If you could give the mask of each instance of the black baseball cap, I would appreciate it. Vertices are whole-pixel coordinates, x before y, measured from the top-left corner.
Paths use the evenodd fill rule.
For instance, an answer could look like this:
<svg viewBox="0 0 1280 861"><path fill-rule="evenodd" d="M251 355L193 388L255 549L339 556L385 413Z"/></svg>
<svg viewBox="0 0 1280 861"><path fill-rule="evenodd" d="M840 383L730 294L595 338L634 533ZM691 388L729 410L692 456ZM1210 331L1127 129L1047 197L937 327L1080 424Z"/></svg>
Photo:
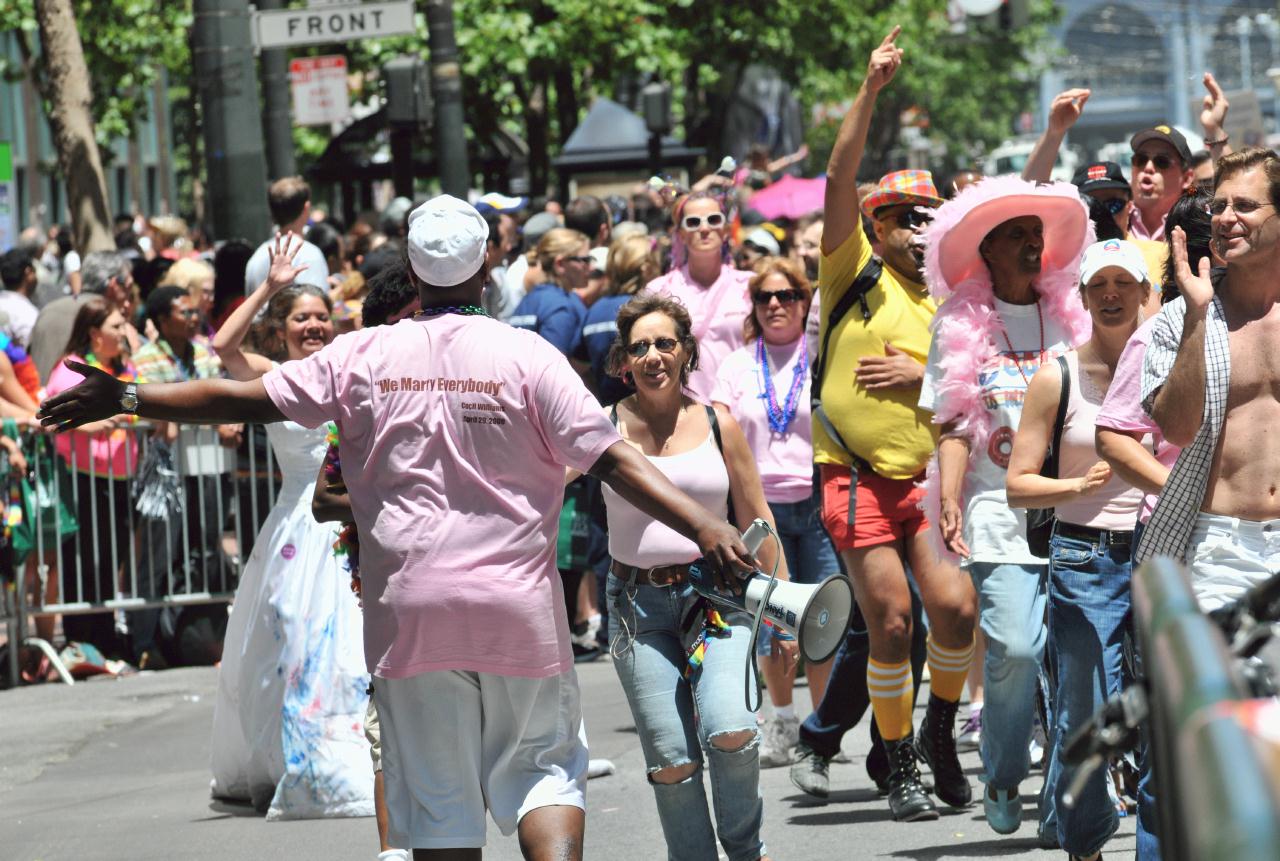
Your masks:
<svg viewBox="0 0 1280 861"><path fill-rule="evenodd" d="M1107 189L1119 189L1130 190L1130 184L1125 178L1119 164L1109 161L1088 163L1076 171L1072 179L1072 183L1084 194Z"/></svg>
<svg viewBox="0 0 1280 861"><path fill-rule="evenodd" d="M1184 167L1190 164L1192 154L1186 139L1176 128L1163 124L1139 132L1133 136L1130 142L1131 148L1135 153L1143 143L1152 140L1158 140L1163 141L1171 145L1179 155L1183 163Z"/></svg>

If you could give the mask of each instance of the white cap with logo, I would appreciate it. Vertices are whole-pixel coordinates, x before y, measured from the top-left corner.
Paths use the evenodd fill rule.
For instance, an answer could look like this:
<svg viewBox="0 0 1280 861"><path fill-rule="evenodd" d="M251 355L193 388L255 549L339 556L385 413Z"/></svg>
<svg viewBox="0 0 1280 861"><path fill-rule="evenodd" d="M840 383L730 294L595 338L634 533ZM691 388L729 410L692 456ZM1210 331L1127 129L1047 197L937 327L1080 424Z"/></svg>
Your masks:
<svg viewBox="0 0 1280 861"><path fill-rule="evenodd" d="M1122 268L1139 282L1150 280L1146 263L1140 248L1132 242L1116 239L1110 239L1092 244L1085 250L1081 262L1080 276L1082 284L1086 284L1102 269L1113 266Z"/></svg>
<svg viewBox="0 0 1280 861"><path fill-rule="evenodd" d="M488 224L475 208L465 201L448 195L439 195L418 207L408 216L408 256L413 272L429 286L452 287L465 282L479 271L485 260L489 233Z"/></svg>

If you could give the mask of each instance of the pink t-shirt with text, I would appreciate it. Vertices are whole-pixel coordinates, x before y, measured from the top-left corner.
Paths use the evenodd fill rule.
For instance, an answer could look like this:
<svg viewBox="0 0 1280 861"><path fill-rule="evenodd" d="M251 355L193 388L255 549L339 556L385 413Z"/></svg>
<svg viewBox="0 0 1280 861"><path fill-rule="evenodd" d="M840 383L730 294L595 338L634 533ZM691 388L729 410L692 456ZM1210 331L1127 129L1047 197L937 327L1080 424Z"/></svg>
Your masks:
<svg viewBox="0 0 1280 861"><path fill-rule="evenodd" d="M1165 440L1156 424L1143 410L1141 404L1141 379L1144 356L1155 321L1153 317L1140 325L1130 338L1119 360L1106 396L1096 420L1097 426L1117 431L1150 433L1156 460L1171 469L1182 450ZM1146 493L1139 514L1139 521L1146 523L1154 509L1158 495Z"/></svg>
<svg viewBox="0 0 1280 861"><path fill-rule="evenodd" d="M811 433L810 375L807 367L800 368L804 386L799 393L796 413L785 434L775 434L769 423L763 392L762 371L756 358L756 345L749 345L731 354L719 367L717 385L712 395L712 400L726 405L741 427L756 461L766 498L769 503L796 503L809 498L812 492L813 456ZM783 408L802 352L798 341L789 345L766 347L777 404Z"/></svg>
<svg viewBox="0 0 1280 861"><path fill-rule="evenodd" d="M343 476L360 533L366 664L375 676L402 678L433 671L460 670L537 678L559 674L573 666L556 554L556 540L566 466L586 471L620 436L562 355L539 336L487 318L443 315L342 335L318 354L283 365L263 377L268 396L287 418L312 428L329 419L338 422Z"/></svg>
<svg viewBox="0 0 1280 861"><path fill-rule="evenodd" d="M722 267L719 278L709 287L703 287L689 276L687 266L676 269L650 282L645 289L673 297L681 301L689 311L699 350L699 367L691 374L687 389L694 398L704 403L708 403L714 389L719 365L734 351L743 346L743 322L753 309L747 286L753 273L737 270L727 264Z"/></svg>

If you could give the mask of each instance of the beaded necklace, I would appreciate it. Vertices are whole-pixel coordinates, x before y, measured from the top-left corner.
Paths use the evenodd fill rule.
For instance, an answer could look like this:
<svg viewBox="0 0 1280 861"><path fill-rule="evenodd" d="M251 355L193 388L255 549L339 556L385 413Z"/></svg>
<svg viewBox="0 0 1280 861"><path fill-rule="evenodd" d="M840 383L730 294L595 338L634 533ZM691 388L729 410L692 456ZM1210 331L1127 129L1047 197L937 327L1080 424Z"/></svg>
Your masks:
<svg viewBox="0 0 1280 861"><path fill-rule="evenodd" d="M447 314L455 314L471 316L491 316L484 308L476 305L467 304L461 305L442 306L419 310L414 315L415 319L427 318Z"/></svg>
<svg viewBox="0 0 1280 861"><path fill-rule="evenodd" d="M770 370L765 342L763 337L758 338L756 354L760 374L761 390L760 398L765 401L766 411L770 428L776 434L785 435L797 412L808 369L808 350L807 339L801 336L800 357L794 368L792 382L783 405L779 405Z"/></svg>

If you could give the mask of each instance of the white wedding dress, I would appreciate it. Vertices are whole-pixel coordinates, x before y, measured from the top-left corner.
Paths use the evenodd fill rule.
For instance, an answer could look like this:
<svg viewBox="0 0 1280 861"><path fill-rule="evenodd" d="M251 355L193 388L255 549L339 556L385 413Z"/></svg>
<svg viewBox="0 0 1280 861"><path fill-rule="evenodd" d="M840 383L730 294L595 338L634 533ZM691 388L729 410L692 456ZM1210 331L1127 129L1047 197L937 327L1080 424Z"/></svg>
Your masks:
<svg viewBox="0 0 1280 861"><path fill-rule="evenodd" d="M363 657L362 616L345 566L332 550L338 524L316 522L310 512L314 486L326 448L326 429L309 430L289 421L267 425L267 435L284 478L278 499L262 527L241 576L228 622L215 706L211 761L213 796L252 803L271 820L374 815L373 770L363 728L369 680Z"/></svg>

